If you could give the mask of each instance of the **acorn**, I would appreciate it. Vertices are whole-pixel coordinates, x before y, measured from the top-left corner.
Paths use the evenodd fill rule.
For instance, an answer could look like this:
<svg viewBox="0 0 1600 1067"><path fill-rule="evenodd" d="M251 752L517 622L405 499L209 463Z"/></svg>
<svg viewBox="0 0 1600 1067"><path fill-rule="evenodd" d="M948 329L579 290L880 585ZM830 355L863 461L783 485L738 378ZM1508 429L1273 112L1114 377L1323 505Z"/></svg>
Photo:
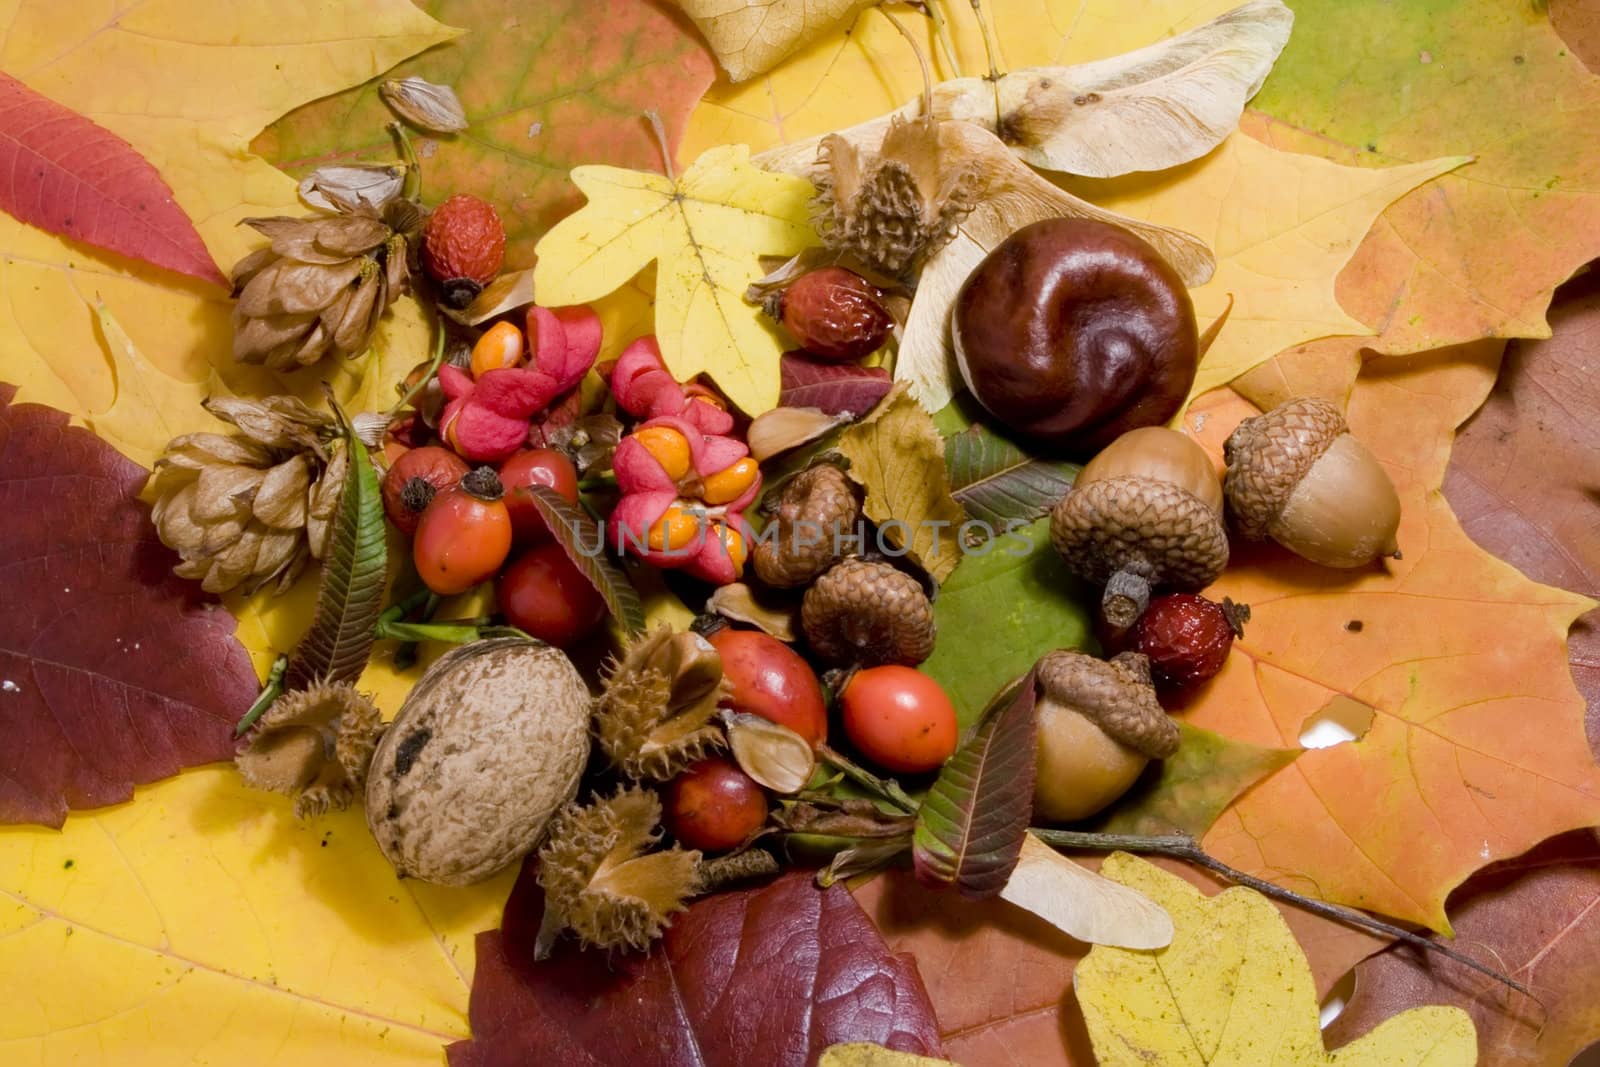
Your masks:
<svg viewBox="0 0 1600 1067"><path fill-rule="evenodd" d="M1108 624L1119 629L1131 626L1146 609L1153 586L1196 590L1212 582L1226 566L1229 554L1222 509L1222 490L1208 455L1187 435L1161 427L1146 427L1127 432L1116 439L1082 469L1071 491L1052 509L1051 542L1073 572L1105 587L1101 608Z"/></svg>
<svg viewBox="0 0 1600 1067"><path fill-rule="evenodd" d="M813 650L824 660L840 666L917 665L933 652L935 625L931 603L918 580L885 562L848 559L832 567L807 590L802 601L802 627Z"/></svg>
<svg viewBox="0 0 1600 1067"><path fill-rule="evenodd" d="M1380 557L1401 558L1396 536L1401 509L1394 484L1369 450L1354 437L1336 405L1318 398L1303 398L1287 402L1262 415L1242 421L1225 442L1224 453L1228 468L1224 486L1228 509L1240 534L1251 539L1271 538L1294 553L1323 566L1342 568L1361 567Z"/></svg>
<svg viewBox="0 0 1600 1067"><path fill-rule="evenodd" d="M775 588L793 588L809 584L839 559L845 538L852 537L861 514L854 487L841 468L824 462L801 472L785 484L773 511L774 533L757 541L752 556L754 569L762 582Z"/></svg>
<svg viewBox="0 0 1600 1067"><path fill-rule="evenodd" d="M1179 745L1178 727L1158 703L1146 656L1123 652L1107 662L1081 652L1063 650L1047 654L1035 668L1041 691L1036 707L1037 736L1034 814L1047 821L1066 822L1082 819L1101 811L1129 789L1152 759L1171 757Z"/></svg>

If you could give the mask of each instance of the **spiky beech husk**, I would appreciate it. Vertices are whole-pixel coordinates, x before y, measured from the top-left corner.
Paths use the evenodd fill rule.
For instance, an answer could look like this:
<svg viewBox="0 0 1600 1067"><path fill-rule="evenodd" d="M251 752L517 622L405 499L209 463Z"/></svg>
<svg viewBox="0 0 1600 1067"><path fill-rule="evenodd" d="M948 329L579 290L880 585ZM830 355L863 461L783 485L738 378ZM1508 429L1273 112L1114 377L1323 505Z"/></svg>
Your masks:
<svg viewBox="0 0 1600 1067"><path fill-rule="evenodd" d="M663 933L672 918L701 887L700 853L676 848L650 852L660 839L661 804L656 792L636 787L625 787L609 798L596 799L586 806L569 805L553 821L548 840L539 852L538 881L545 891L545 918L539 936L538 955L544 954L560 929L573 931L587 947L644 950Z"/></svg>
<svg viewBox="0 0 1600 1067"><path fill-rule="evenodd" d="M247 785L296 796L295 815L303 819L332 810L344 810L363 787L375 747L383 728L380 712L370 699L347 683L322 683L280 696L262 716L247 748L236 756L236 763Z"/></svg>
<svg viewBox="0 0 1600 1067"><path fill-rule="evenodd" d="M601 695L595 700L594 729L601 748L622 773L632 779L666 780L723 745L725 737L716 720L718 703L729 691L718 652L700 634L675 632L664 626L634 639L606 673Z"/></svg>

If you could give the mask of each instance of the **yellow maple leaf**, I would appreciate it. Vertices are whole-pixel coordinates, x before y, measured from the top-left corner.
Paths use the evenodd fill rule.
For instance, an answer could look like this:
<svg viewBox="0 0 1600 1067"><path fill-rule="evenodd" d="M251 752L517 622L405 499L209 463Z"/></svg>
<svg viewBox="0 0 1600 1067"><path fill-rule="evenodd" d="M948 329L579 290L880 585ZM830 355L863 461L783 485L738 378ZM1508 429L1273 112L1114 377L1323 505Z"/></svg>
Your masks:
<svg viewBox="0 0 1600 1067"><path fill-rule="evenodd" d="M953 497L943 462L944 442L931 417L900 384L873 412L840 435L836 450L849 459L848 476L866 489L864 512L879 525L880 548L910 551L936 580L943 582L961 561L960 531L969 516Z"/></svg>
<svg viewBox="0 0 1600 1067"><path fill-rule="evenodd" d="M1171 170L1110 180L1062 179L1063 187L1100 207L1193 234L1214 251L1218 265L1211 281L1191 292L1202 322L1217 318L1232 297L1233 311L1202 363L1190 398L1231 380L1283 349L1313 338L1374 332L1342 309L1334 293L1334 281L1382 210L1415 187L1468 161L1461 156L1384 169L1356 168L1274 149L1236 133L1205 157ZM869 13L858 18L848 34L825 35L788 64L745 86L715 86L692 116L684 141L686 150L711 139L737 137L761 150L866 120L899 107L922 89L918 61L886 19ZM1156 42L1173 32L1194 28L1237 4L1223 0L1191 5L1143 5L1131 16L1124 5L1104 3L1044 3L1048 32L1039 32L1040 14L1035 5L998 0L988 7L1009 69L1098 59ZM961 63L968 70L984 69L983 33L962 5L946 5ZM912 25L923 49L942 66L944 54L925 25ZM931 402L942 397L944 385L920 386ZM927 373L925 362L905 367L907 374Z"/></svg>
<svg viewBox="0 0 1600 1067"><path fill-rule="evenodd" d="M952 1061L927 1057L912 1053L890 1049L880 1045L864 1042L852 1042L833 1045L825 1049L817 1063L817 1067L949 1067Z"/></svg>
<svg viewBox="0 0 1600 1067"><path fill-rule="evenodd" d="M703 372L746 414L757 415L777 405L780 388L779 358L785 346L774 325L743 297L748 285L764 274L759 256L791 256L817 242L809 220L813 186L803 179L766 172L750 164L748 148L732 144L706 150L679 179L609 166L582 166L572 170L572 180L588 198L587 205L552 228L538 243L534 285L543 304L560 305L590 302L616 290L651 262L657 263L655 330L666 366L683 382Z"/></svg>
<svg viewBox="0 0 1600 1067"><path fill-rule="evenodd" d="M308 822L296 821L288 798L247 789L231 766L200 768L139 791L134 802L69 817L60 832L8 827L0 838L0 940L0 987L9 991L0 1014L0 1038L8 1064L116 1063L132 1067L198 1062L298 1065L341 1062L367 1065L438 1064L441 1044L468 1036L466 1008L473 966L472 933L493 927L515 871L466 892L399 880L377 850L359 808Z"/></svg>
<svg viewBox="0 0 1600 1067"><path fill-rule="evenodd" d="M103 18L90 18L83 5L21 0L0 13L0 67L51 99L78 111L127 140L158 168L220 266L229 267L257 241L236 225L246 215L301 214L292 180L247 151L249 142L265 123L303 102L369 78L415 52L448 39L455 34L404 0L300 6L288 31L282 5L269 0L239 0L220 5L189 0L152 0L129 7L107 7ZM80 418L112 415L124 427L161 423L176 432L210 428L212 421L181 386L205 382L215 370L230 391L255 396L278 387L262 370L232 365L227 295L220 289L57 238L0 214L0 286L12 297L0 306L0 378L20 386L18 400L49 404ZM116 351L98 325L102 303L153 369L181 384L147 383L146 396L117 398ZM393 354L387 368L424 357L414 310L393 314L380 348ZM128 457L147 466L154 460L153 433L107 436ZM359 391L367 364L325 368L345 396ZM317 380L302 374L297 390L315 392Z"/></svg>
<svg viewBox="0 0 1600 1067"><path fill-rule="evenodd" d="M732 82L739 82L771 69L812 38L845 23L851 16L881 0L675 0L703 34Z"/></svg>
<svg viewBox="0 0 1600 1067"><path fill-rule="evenodd" d="M1331 1053L1324 1048L1312 972L1277 908L1254 890L1234 887L1209 898L1184 880L1123 852L1108 857L1100 872L1156 900L1171 914L1176 930L1172 943L1162 950L1138 951L1096 946L1075 970L1075 989L1101 1067L1140 1067L1152 1063L1181 1067L1467 1067L1477 1062L1476 1034L1470 1015L1455 1007L1421 1007L1394 1016L1358 1040Z"/></svg>

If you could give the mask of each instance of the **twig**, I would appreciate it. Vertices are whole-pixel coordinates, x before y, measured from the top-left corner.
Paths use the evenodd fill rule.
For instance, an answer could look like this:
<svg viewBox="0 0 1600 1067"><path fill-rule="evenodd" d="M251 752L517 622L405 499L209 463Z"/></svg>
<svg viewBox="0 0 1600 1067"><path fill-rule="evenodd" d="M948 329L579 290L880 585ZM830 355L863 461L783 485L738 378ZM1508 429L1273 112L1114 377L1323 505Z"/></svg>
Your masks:
<svg viewBox="0 0 1600 1067"><path fill-rule="evenodd" d="M1521 983L1453 949L1401 927L1375 918L1361 911L1313 899L1233 868L1203 851L1195 840L1185 835L1148 836L1083 832L1035 828L1031 832L1045 843L1059 849L1107 851L1113 850L1162 855L1184 860L1233 882L1333 921L1397 939L1424 950L1443 955L1536 1000L1531 991Z"/></svg>
<svg viewBox="0 0 1600 1067"><path fill-rule="evenodd" d="M923 115L930 115L932 110L932 79L928 59L907 27L884 6L877 9L905 39L918 60L923 81L922 110Z"/></svg>
<svg viewBox="0 0 1600 1067"><path fill-rule="evenodd" d="M817 746L817 755L823 760L841 771L845 776L889 803L893 804L908 814L915 815L921 805L912 798L894 781L877 777L825 744Z"/></svg>
<svg viewBox="0 0 1600 1067"><path fill-rule="evenodd" d="M949 23L942 10L942 0L923 0L910 5L920 10L933 24L937 41L951 72L951 77L963 77L963 72L950 31Z"/></svg>
<svg viewBox="0 0 1600 1067"><path fill-rule="evenodd" d="M406 391L389 411L390 418L397 416L432 379L444 360L447 347L446 338L447 332L442 322L435 315L433 324L435 332L435 345L432 357L425 371L411 387Z"/></svg>
<svg viewBox="0 0 1600 1067"><path fill-rule="evenodd" d="M241 737L284 691L284 679L289 657L280 654L273 664L261 693L236 726L235 737Z"/></svg>
<svg viewBox="0 0 1600 1067"><path fill-rule="evenodd" d="M997 133L1004 128L998 85L1001 75L998 62L999 48L997 39L994 39L992 28L983 13L982 0L970 0L976 18L980 26L989 70L985 78L990 83L994 101L995 115L995 128Z"/></svg>
<svg viewBox="0 0 1600 1067"><path fill-rule="evenodd" d="M407 172L402 184L402 196L411 200L420 200L422 187L420 163L416 155L407 133L400 122L391 122L388 127L391 133L396 139L407 167Z"/></svg>

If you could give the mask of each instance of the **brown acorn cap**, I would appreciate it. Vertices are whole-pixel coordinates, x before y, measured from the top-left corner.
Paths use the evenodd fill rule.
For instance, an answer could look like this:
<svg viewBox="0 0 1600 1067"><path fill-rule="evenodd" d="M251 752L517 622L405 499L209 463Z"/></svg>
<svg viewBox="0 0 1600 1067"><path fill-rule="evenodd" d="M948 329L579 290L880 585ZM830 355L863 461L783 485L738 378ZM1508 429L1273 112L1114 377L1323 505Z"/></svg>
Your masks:
<svg viewBox="0 0 1600 1067"><path fill-rule="evenodd" d="M1147 603L1149 586L1164 585L1199 589L1216 578L1228 563L1227 531L1218 515L1204 501L1172 483L1134 476L1122 476L1097 480L1068 493L1051 512L1051 541L1075 574L1108 587L1103 606L1109 622L1117 626L1131 626Z"/></svg>
<svg viewBox="0 0 1600 1067"><path fill-rule="evenodd" d="M840 665L873 666L892 663L913 666L925 660L934 649L935 627L932 606L918 581L887 563L852 559L836 564L807 590L802 603L802 625L812 649L825 660Z"/></svg>
<svg viewBox="0 0 1600 1067"><path fill-rule="evenodd" d="M1165 759L1179 748L1179 729L1158 702L1145 655L1126 651L1106 661L1081 652L1062 650L1047 654L1035 668L1044 696L1058 704L1072 708L1097 724L1107 735L1153 759Z"/></svg>
<svg viewBox="0 0 1600 1067"><path fill-rule="evenodd" d="M1321 398L1300 398L1281 405L1261 415L1241 421L1223 445L1227 469L1223 486L1228 508L1241 535L1254 540L1267 538L1269 526L1281 513L1298 483L1337 438L1349 430L1337 406Z"/></svg>
<svg viewBox="0 0 1600 1067"><path fill-rule="evenodd" d="M776 588L791 588L809 584L838 559L838 549L844 538L851 536L861 515L854 488L842 469L824 462L799 473L785 485L774 510L775 534L759 539L752 554L753 567L762 582Z"/></svg>

